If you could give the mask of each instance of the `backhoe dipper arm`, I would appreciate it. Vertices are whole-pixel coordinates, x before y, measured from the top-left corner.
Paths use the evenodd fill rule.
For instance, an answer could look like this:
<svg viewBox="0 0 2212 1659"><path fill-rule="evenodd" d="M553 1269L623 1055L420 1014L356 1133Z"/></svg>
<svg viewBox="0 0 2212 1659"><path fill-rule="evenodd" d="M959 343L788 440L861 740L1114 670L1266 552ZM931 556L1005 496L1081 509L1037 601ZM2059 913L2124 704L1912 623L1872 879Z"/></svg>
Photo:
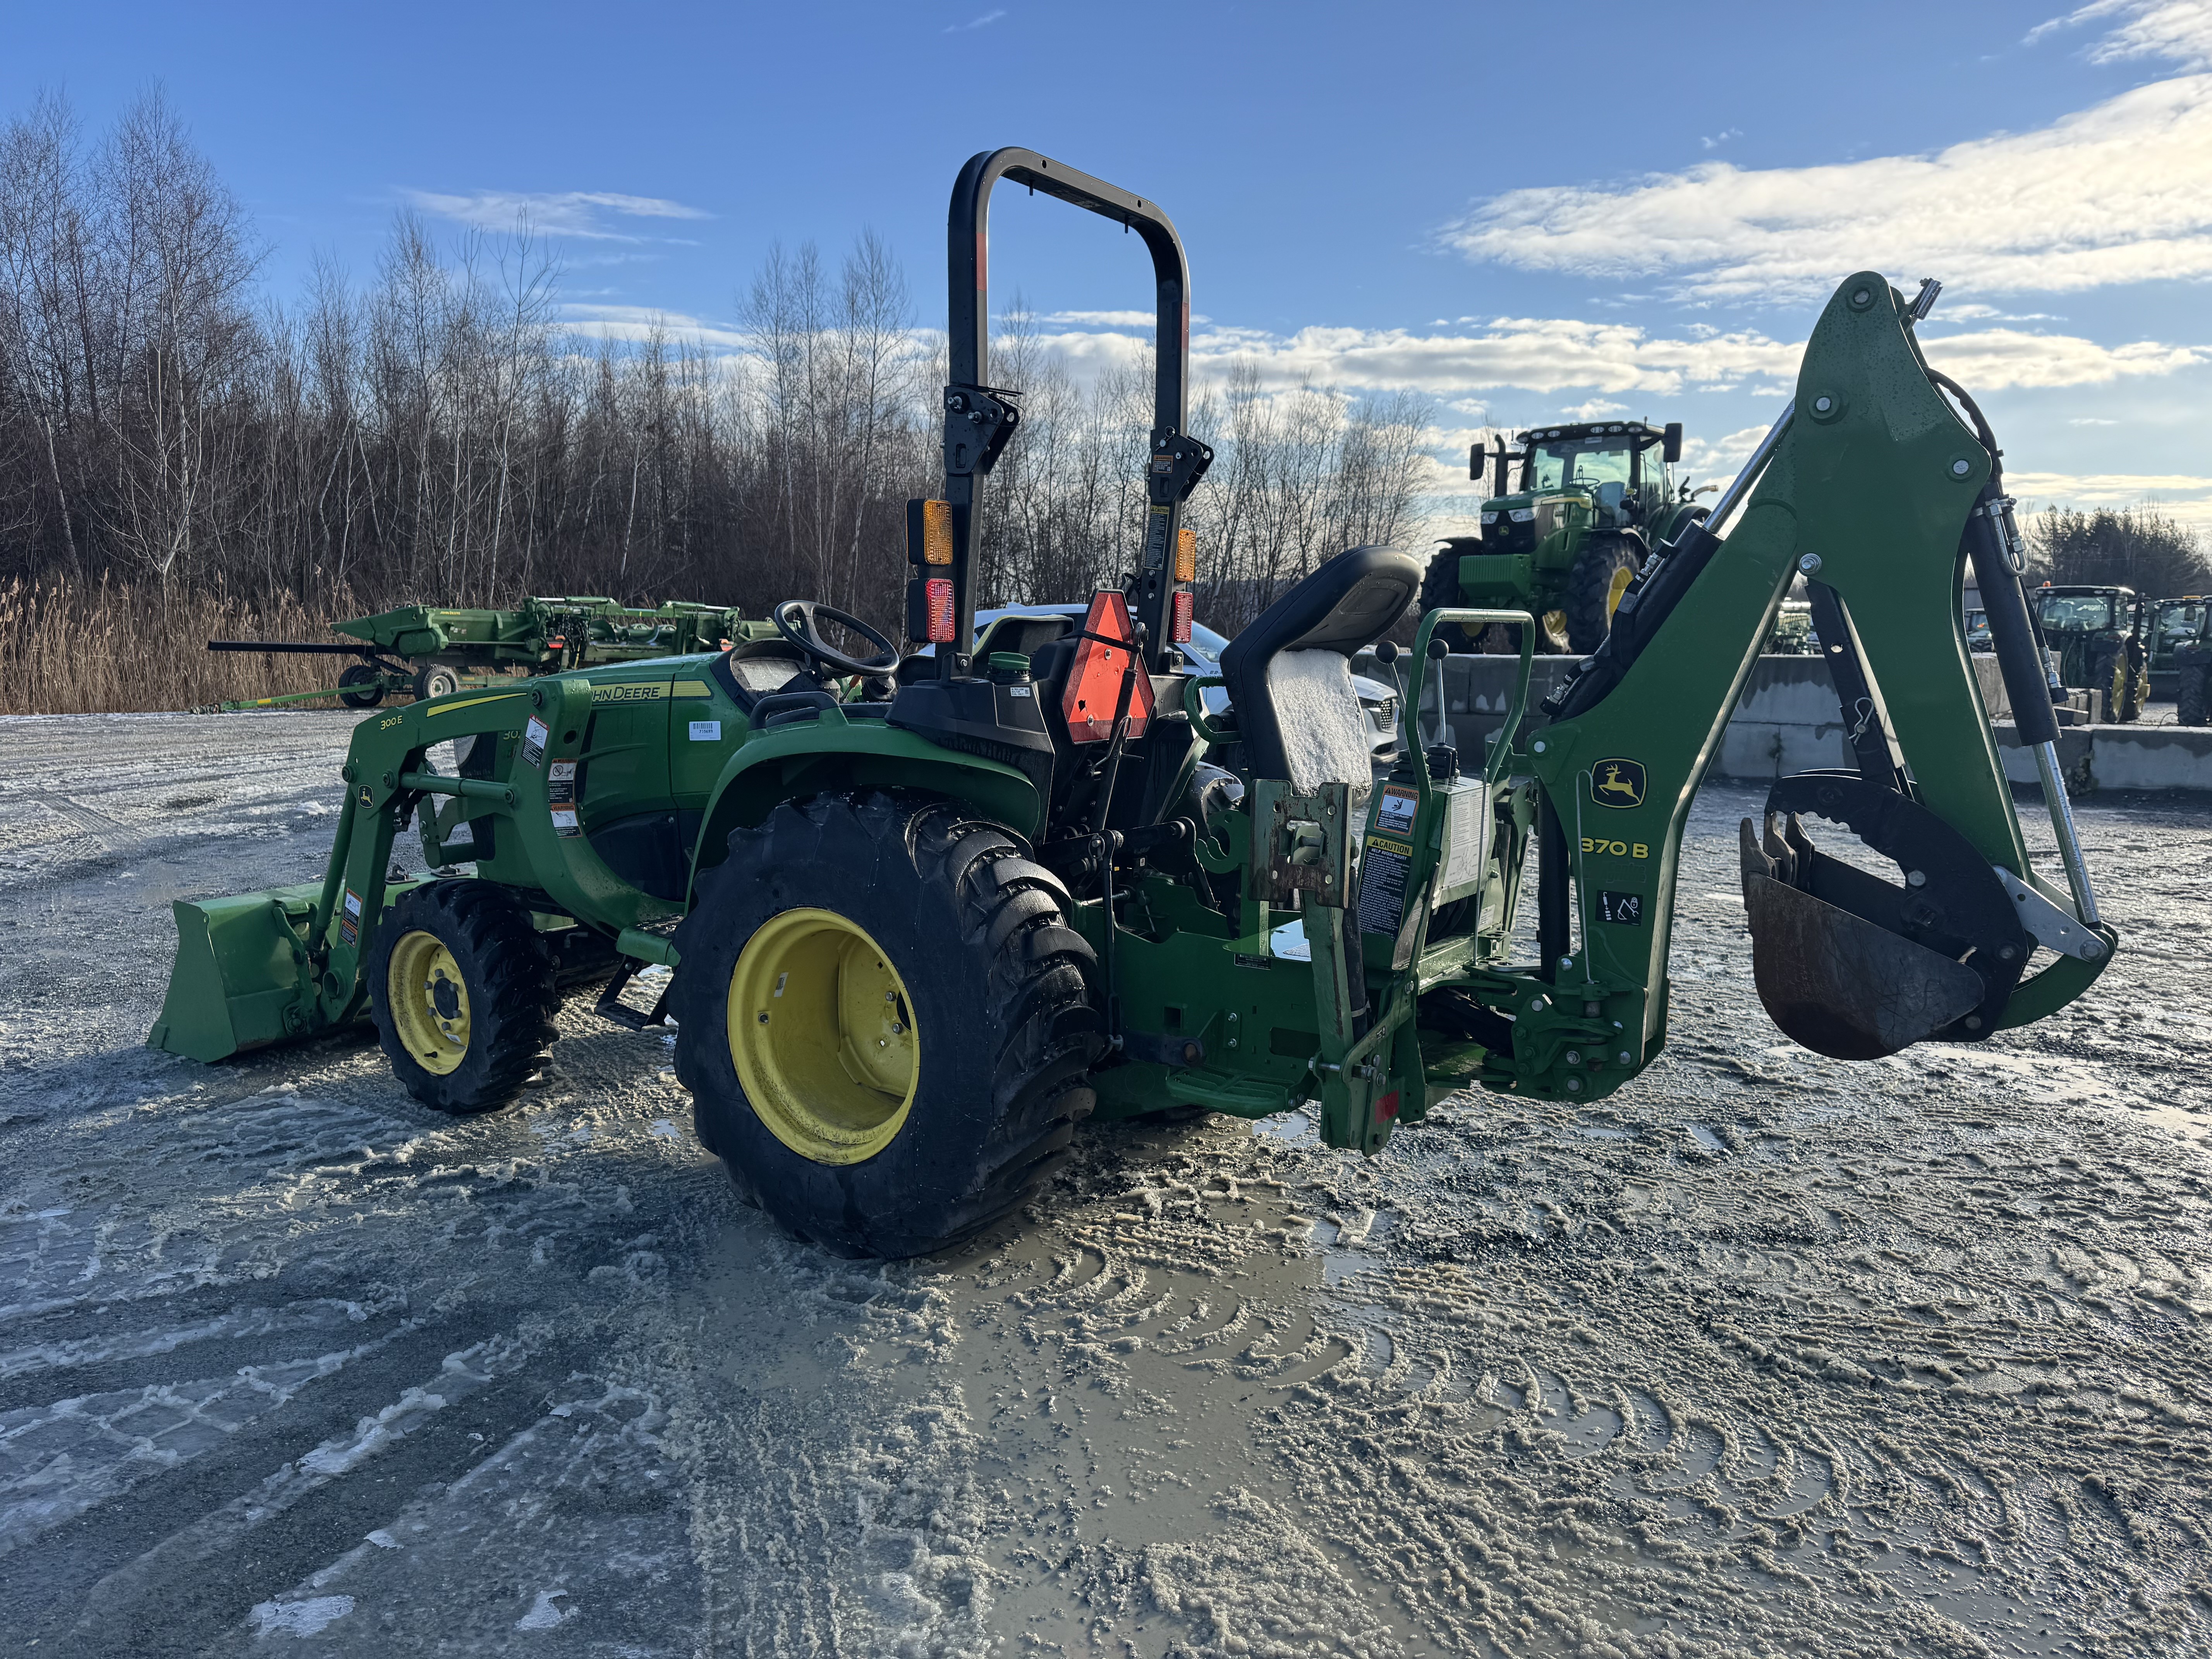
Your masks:
<svg viewBox="0 0 2212 1659"><path fill-rule="evenodd" d="M1534 1094L1595 1097L1638 1072L1663 1046L1675 877L1688 811L1791 581L1800 574L1820 586L1822 611L1844 623L1844 638L1820 638L1840 684L1866 688L1856 722L1886 720L1891 745L1855 743L1859 769L1778 780L1764 831L1746 821L1745 880L1760 994L1779 1024L1801 1042L1842 1057L1867 1058L1929 1036L1970 1042L2051 1012L2080 994L2109 960L2117 938L2096 920L2081 872L2078 901L2033 872L1963 636L1959 592L1974 531L1990 533L1993 453L1934 385L1911 334L1913 308L1877 274L1863 271L1842 284L1808 342L1795 400L1708 520L1669 544L1622 600L1611 637L1559 694L1525 750L1545 803L1540 908L1545 959L1536 975L1498 976L1483 1000L1516 1019L1510 1063L1495 1055L1485 1081ZM1899 866L1898 885L1816 853L1795 821L1801 812L1844 823ZM2049 718L2038 673L2015 650L2003 664L2027 741ZM2045 784L2070 866L2080 860L2057 779ZM2036 944L2057 951L2056 963L2020 982Z"/></svg>
<svg viewBox="0 0 2212 1659"><path fill-rule="evenodd" d="M945 678L964 672L975 609L970 555L976 544L975 480L990 471L1019 417L1006 392L988 386L988 208L993 186L1001 177L1121 223L1142 237L1152 256L1156 280L1155 410L1146 479L1150 506L1137 592L1131 597L1152 672L1167 672L1166 622L1174 581L1173 556L1182 506L1211 461L1212 451L1186 434L1190 289L1186 257L1175 227L1158 204L1026 149L1009 147L977 154L964 166L954 185L948 221L950 374L945 396L945 489L952 517L953 649L939 652Z"/></svg>

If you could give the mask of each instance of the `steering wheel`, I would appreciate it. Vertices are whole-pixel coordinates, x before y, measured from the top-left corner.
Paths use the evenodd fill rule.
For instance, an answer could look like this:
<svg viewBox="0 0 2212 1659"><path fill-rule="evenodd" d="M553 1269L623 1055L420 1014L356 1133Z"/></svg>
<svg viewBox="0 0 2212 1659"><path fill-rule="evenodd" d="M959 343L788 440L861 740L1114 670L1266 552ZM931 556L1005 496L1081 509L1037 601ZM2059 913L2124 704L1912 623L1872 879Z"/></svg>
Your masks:
<svg viewBox="0 0 2212 1659"><path fill-rule="evenodd" d="M900 661L898 646L870 625L849 614L824 605L797 599L782 602L773 608L770 618L784 638L808 657L842 675L881 679L896 669ZM821 640L817 618L826 619L883 647L882 653L870 659L860 659L836 650Z"/></svg>

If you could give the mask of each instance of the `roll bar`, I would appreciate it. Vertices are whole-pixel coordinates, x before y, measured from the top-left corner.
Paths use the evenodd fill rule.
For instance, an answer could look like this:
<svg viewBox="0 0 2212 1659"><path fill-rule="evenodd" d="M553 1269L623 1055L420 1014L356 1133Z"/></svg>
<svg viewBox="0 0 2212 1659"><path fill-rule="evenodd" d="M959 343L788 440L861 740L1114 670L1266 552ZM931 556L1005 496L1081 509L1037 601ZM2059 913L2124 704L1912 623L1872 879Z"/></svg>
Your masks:
<svg viewBox="0 0 2212 1659"><path fill-rule="evenodd" d="M975 605L970 569L976 522L975 480L990 471L1020 418L1012 392L988 386L988 219L991 188L1003 178L1121 223L1142 237L1152 257L1157 291L1155 409L1146 478L1150 508L1143 557L1131 608L1143 629L1147 664L1157 673L1167 665L1166 621L1181 506L1212 461L1212 450L1187 435L1189 302L1187 259L1175 227L1157 204L1027 149L1009 147L975 155L964 165L953 187L948 219L948 326L951 380L945 392L945 497L951 507L955 647L939 653L944 678L968 673Z"/></svg>

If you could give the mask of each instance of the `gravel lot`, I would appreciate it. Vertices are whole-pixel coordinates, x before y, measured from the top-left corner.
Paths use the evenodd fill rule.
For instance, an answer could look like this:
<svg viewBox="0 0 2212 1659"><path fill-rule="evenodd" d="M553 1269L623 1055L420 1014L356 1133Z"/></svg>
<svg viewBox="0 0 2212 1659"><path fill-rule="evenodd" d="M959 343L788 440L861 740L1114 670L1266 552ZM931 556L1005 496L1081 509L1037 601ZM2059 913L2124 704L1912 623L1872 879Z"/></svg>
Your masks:
<svg viewBox="0 0 2212 1659"><path fill-rule="evenodd" d="M2081 816L2123 956L2085 1003L2021 1035L1850 1067L1791 1048L1757 1007L1735 892L1735 825L1753 793L1708 790L1680 886L1674 1049L1622 1096L1582 1109L1468 1096L1370 1162L1319 1148L1306 1121L1100 1127L1051 1200L957 1259L883 1267L830 1261L742 1208L695 1143L663 1036L608 1029L574 1004L545 1079L513 1112L456 1123L416 1107L368 1042L334 1039L207 1068L143 1048L173 948L169 900L314 878L328 848L349 715L27 719L0 731L0 1624L9 1651L40 1655L1260 1655L2212 1654L2212 816L2203 805L2095 803Z"/></svg>

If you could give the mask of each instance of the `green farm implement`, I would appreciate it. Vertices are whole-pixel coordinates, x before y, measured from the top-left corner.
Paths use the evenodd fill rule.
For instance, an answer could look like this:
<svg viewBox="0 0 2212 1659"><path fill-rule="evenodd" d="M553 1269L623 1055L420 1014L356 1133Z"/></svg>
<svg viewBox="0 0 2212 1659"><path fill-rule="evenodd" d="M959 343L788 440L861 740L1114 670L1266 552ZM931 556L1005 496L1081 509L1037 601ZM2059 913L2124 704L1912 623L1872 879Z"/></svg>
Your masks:
<svg viewBox="0 0 2212 1659"><path fill-rule="evenodd" d="M1402 763L1377 784L1349 666L1415 603L1424 567L1391 548L1357 547L1324 562L1226 647L1212 675L1184 657L1199 550L1178 522L1212 456L1185 428L1188 283L1181 240L1156 204L1027 150L972 158L951 197L943 493L908 509L908 653L858 620L798 599L774 607L772 637L462 691L362 720L344 766L345 808L319 884L177 906L181 946L154 1044L202 1060L371 1021L401 1083L426 1106L465 1114L507 1103L544 1054L565 986L601 978L598 1010L624 1025L670 1021L699 1137L750 1199L832 1251L901 1256L941 1249L1006 1215L1043 1187L1083 1120L1194 1107L1251 1118L1309 1108L1327 1145L1373 1154L1457 1089L1589 1103L1631 1085L1669 1038L1668 942L1690 804L1791 585L1803 578L1851 736L1852 767L1779 779L1741 842L1757 990L1779 1029L1822 1054L1870 1060L1928 1039L1981 1044L2079 997L2112 957L2069 811L1993 435L1968 397L1924 366L1913 336L1933 289L1910 303L1871 271L1846 280L1813 328L1792 403L1705 520L1682 518L1620 592L1607 635L1540 710L1525 708L1536 620L1527 610L1438 605L1418 624ZM1144 535L1125 586L1100 590L1085 617L1015 614L975 635L973 560L988 477L1020 423L1018 395L990 384L983 252L990 192L1001 179L1095 213L1140 235L1155 267L1158 341ZM1419 744L1409 723L1446 652L1444 629L1519 629L1520 692L1486 753ZM1972 562L2021 733L2039 767L2064 873L2033 867L1962 640L1956 595ZM1803 822L1819 817L1863 840L1884 872L1815 850ZM650 1011L622 1000L646 964L672 969ZM424 873L394 878L392 855L411 828Z"/></svg>
<svg viewBox="0 0 2212 1659"><path fill-rule="evenodd" d="M276 641L210 641L210 651L343 656L356 658L331 688L224 703L226 712L336 698L349 708L373 708L393 694L427 698L486 687L500 679L722 648L735 639L762 636L767 630L759 623L746 623L738 609L674 601L653 608L628 608L601 597L531 598L514 611L408 606L331 625L360 644Z"/></svg>
<svg viewBox="0 0 2212 1659"><path fill-rule="evenodd" d="M1678 487L1670 471L1680 457L1682 431L1679 422L1657 428L1636 422L1599 422L1549 426L1518 434L1515 450L1499 435L1489 452L1478 443L1470 450L1469 477L1492 482L1492 495L1480 503L1479 537L1449 538L1430 561L1420 595L1424 609L1468 605L1527 610L1539 617L1538 650L1588 655L1601 643L1618 602L1658 544L1673 540L1704 514L1684 480ZM1509 644L1513 632L1501 624L1496 640ZM1444 637L1461 643L1462 632L1455 624Z"/></svg>

